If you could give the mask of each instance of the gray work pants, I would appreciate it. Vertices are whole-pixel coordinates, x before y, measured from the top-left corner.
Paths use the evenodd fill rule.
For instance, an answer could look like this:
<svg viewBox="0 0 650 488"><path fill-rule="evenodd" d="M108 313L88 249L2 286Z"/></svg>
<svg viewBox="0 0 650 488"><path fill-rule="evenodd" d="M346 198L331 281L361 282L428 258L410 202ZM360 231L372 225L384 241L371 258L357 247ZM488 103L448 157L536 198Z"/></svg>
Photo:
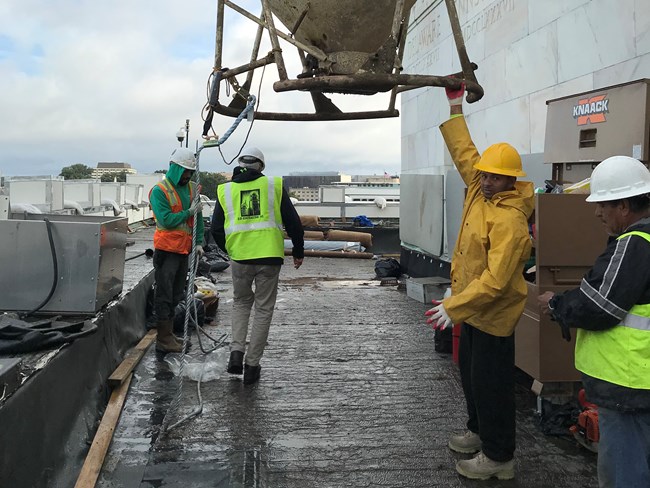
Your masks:
<svg viewBox="0 0 650 488"><path fill-rule="evenodd" d="M281 265L273 265L240 264L231 260L231 266L233 286L233 302L231 351L239 351L246 352L246 364L253 366L259 365L267 340L277 296L278 282ZM245 347L250 315L254 303L254 314L250 337L250 342L247 352Z"/></svg>

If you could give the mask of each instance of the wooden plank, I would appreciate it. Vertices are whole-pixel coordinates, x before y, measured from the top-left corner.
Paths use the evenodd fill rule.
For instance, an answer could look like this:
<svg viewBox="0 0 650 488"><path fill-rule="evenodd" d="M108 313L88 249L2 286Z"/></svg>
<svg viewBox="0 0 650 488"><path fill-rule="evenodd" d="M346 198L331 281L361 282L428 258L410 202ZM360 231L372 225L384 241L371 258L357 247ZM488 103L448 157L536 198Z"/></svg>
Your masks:
<svg viewBox="0 0 650 488"><path fill-rule="evenodd" d="M112 440L113 434L121 413L133 374L129 374L123 383L113 391L104 414L76 483L74 488L94 488L98 478L108 449Z"/></svg>
<svg viewBox="0 0 650 488"><path fill-rule="evenodd" d="M138 344L126 354L123 361L108 379L108 385L114 388L121 385L139 362L143 356L147 349L156 338L157 334L157 330L153 329L148 332Z"/></svg>

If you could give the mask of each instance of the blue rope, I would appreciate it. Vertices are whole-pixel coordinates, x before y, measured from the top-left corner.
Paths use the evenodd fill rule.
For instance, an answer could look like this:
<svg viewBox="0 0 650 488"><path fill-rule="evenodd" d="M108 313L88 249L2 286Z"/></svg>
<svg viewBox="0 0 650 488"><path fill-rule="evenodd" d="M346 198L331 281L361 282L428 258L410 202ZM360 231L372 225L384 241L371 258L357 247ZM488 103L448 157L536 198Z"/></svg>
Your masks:
<svg viewBox="0 0 650 488"><path fill-rule="evenodd" d="M249 95L247 105L244 109L236 119L232 125L225 133L217 142L210 142L208 146L219 146L225 142L230 136L238 126L243 119L248 116L248 113L254 110L256 99L255 95Z"/></svg>

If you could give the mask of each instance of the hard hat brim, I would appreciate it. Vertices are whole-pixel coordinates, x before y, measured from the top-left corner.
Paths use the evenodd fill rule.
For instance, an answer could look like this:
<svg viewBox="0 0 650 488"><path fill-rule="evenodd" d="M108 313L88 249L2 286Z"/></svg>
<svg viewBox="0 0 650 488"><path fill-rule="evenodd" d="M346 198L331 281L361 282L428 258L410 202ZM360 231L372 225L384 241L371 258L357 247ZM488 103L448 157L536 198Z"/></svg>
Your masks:
<svg viewBox="0 0 650 488"><path fill-rule="evenodd" d="M511 170L496 168L492 166L486 165L482 165L480 161L474 165L474 169L488 173L498 174L500 175L518 177L523 177L527 174L522 170Z"/></svg>
<svg viewBox="0 0 650 488"><path fill-rule="evenodd" d="M170 163L175 164L185 169L192 170L190 171L195 171L196 169L196 168L195 164L190 166L190 164L182 162L178 162L170 161Z"/></svg>
<svg viewBox="0 0 650 488"><path fill-rule="evenodd" d="M650 185L646 185L643 187L631 189L624 191L618 193L609 191L603 191L595 193L590 194L586 199L587 202L595 203L600 202L615 201L633 197L643 195L650 193Z"/></svg>

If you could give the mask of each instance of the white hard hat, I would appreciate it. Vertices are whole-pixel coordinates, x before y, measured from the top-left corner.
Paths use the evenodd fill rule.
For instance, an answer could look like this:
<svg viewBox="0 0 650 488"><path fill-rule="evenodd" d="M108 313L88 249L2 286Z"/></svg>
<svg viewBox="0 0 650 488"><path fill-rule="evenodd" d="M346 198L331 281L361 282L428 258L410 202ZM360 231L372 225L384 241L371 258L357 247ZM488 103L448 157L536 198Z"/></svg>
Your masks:
<svg viewBox="0 0 650 488"><path fill-rule="evenodd" d="M627 156L613 156L598 164L592 173L590 183L590 195L586 200L590 202L599 202L617 200L650 193L650 172L646 166L638 160Z"/></svg>
<svg viewBox="0 0 650 488"><path fill-rule="evenodd" d="M174 163L186 169L194 171L196 170L196 160L194 152L186 148L181 147L175 149L172 153L170 157L170 163Z"/></svg>
<svg viewBox="0 0 650 488"><path fill-rule="evenodd" d="M251 167L255 168L255 166L259 166L259 171L263 171L265 167L265 160L264 155L262 151L255 147L245 147L242 151L238 159L238 162L241 167Z"/></svg>

